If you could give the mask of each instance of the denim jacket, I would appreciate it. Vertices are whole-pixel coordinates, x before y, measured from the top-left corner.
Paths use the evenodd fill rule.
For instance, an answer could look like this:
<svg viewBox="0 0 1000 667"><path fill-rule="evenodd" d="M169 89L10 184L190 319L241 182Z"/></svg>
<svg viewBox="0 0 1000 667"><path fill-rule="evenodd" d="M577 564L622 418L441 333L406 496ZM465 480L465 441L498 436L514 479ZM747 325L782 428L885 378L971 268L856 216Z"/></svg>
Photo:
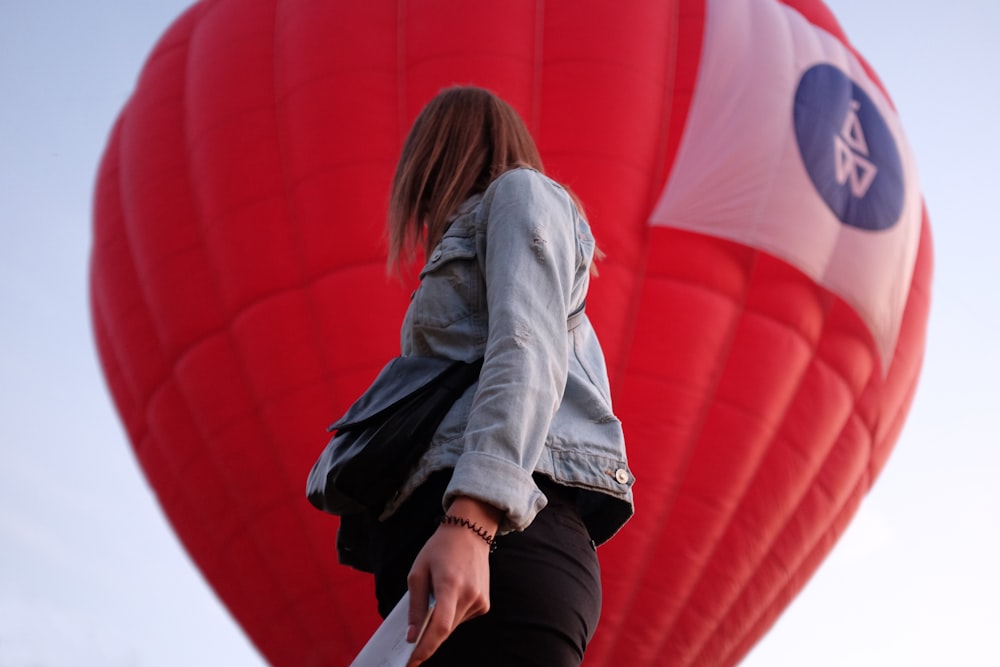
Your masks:
<svg viewBox="0 0 1000 667"><path fill-rule="evenodd" d="M462 204L423 268L400 332L402 355L437 356L468 361L485 357L479 380L451 408L414 471L381 516L389 517L434 470L454 468L443 502L445 509L457 495L475 497L503 511L500 533L525 529L547 502L532 476L538 473L575 489L583 518L596 544L607 540L632 516L632 475L628 467L621 424L612 411L608 377L600 344L586 315L569 317L584 308L595 244L589 227L567 192L553 180L531 169L514 169L498 177L483 194L471 198Z"/></svg>

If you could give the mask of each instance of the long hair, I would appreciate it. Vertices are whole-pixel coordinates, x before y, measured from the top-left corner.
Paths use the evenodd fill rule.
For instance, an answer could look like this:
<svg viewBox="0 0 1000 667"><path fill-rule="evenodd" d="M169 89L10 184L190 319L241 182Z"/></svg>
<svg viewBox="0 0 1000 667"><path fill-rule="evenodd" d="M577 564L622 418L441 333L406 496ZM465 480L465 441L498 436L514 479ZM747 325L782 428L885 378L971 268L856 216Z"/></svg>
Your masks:
<svg viewBox="0 0 1000 667"><path fill-rule="evenodd" d="M391 270L412 257L422 239L425 253L429 255L440 240L451 216L462 202L472 195L483 192L494 179L512 168L529 167L544 173L541 159L535 143L523 121L513 108L490 91L481 88L461 86L446 88L429 102L416 119L405 141L391 187L387 224L389 247L388 263Z"/></svg>

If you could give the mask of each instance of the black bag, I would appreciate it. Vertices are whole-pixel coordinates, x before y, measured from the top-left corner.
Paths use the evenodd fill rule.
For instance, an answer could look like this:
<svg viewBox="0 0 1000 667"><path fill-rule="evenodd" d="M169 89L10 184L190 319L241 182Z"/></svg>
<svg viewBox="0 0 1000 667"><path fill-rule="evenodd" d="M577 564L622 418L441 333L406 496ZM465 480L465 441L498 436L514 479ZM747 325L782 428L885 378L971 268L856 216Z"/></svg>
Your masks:
<svg viewBox="0 0 1000 667"><path fill-rule="evenodd" d="M340 419L326 430L336 432L312 468L307 481L307 497L316 508L337 515L346 515L369 510L377 516L391 497L404 483L406 476L426 450L438 426L455 401L478 377L483 360L471 363L431 357L406 357L395 357L382 370L373 382Z"/></svg>

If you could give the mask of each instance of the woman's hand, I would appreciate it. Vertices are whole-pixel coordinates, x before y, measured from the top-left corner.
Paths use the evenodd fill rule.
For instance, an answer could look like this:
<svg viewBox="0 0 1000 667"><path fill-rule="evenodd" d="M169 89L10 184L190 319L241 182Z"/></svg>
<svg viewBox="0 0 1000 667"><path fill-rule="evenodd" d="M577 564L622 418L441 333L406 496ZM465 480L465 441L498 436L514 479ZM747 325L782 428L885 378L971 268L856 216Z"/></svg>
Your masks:
<svg viewBox="0 0 1000 667"><path fill-rule="evenodd" d="M413 667L428 659L460 623L489 611L489 546L483 538L465 526L443 525L437 529L418 554L408 576L408 586L410 594L409 625L406 641L414 642L428 612L429 595L433 593L435 600L434 610L423 636L413 652L407 667ZM501 513L490 505L468 497L459 497L453 501L448 511L449 515L465 518L492 534L496 535Z"/></svg>

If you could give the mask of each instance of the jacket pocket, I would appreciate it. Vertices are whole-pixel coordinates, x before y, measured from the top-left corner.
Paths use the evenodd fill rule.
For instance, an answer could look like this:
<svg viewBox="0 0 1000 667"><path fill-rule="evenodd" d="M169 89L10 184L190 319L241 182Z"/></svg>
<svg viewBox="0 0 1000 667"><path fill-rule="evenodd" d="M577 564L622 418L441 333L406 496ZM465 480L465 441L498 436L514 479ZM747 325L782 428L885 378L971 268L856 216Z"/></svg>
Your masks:
<svg viewBox="0 0 1000 667"><path fill-rule="evenodd" d="M471 317L479 284L478 267L474 237L459 235L445 235L431 254L420 273L420 285L413 298L413 323L418 326L441 328Z"/></svg>

